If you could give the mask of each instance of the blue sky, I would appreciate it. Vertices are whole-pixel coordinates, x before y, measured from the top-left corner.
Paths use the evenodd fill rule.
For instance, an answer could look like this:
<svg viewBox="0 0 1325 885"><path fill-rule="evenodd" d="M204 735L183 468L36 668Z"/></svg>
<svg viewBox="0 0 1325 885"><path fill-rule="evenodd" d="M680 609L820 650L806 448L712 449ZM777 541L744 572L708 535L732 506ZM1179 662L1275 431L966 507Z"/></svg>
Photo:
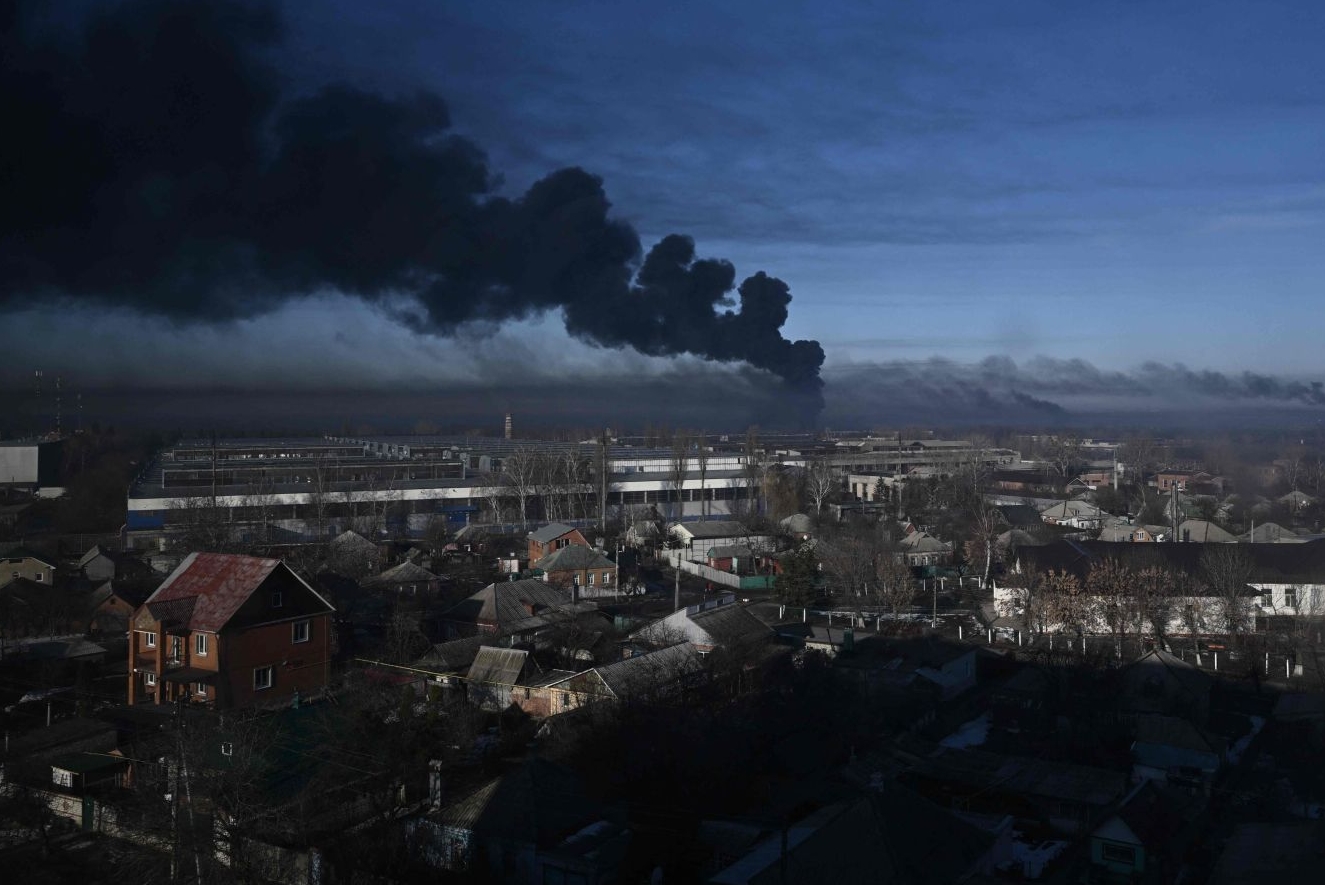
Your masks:
<svg viewBox="0 0 1325 885"><path fill-rule="evenodd" d="M1325 206L1325 7L1308 3L817 3L388 2L290 7L293 59L310 82L347 73L391 92L422 84L447 97L457 128L483 145L513 193L557 166L579 165L603 177L617 213L637 226L647 244L671 231L694 235L701 254L730 258L742 275L761 268L789 282L794 297L787 335L820 339L832 363L940 355L968 361L988 354L1078 356L1114 369L1159 359L1227 370L1320 372L1315 323L1325 252L1320 245Z"/></svg>

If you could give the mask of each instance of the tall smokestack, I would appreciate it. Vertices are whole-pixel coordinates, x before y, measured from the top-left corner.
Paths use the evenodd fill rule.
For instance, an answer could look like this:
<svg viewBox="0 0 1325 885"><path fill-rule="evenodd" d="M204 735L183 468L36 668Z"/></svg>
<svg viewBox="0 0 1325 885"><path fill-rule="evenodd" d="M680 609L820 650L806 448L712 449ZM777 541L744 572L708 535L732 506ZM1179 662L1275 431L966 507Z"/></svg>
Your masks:
<svg viewBox="0 0 1325 885"><path fill-rule="evenodd" d="M513 426L511 413L507 412L505 415L504 428L504 437L507 441L512 439L512 434Z"/></svg>

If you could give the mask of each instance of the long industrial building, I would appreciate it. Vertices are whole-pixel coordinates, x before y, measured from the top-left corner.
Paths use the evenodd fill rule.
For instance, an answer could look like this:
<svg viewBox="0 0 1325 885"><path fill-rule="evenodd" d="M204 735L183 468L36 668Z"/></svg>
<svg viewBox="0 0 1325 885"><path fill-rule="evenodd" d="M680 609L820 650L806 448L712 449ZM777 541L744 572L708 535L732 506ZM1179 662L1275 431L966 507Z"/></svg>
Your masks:
<svg viewBox="0 0 1325 885"><path fill-rule="evenodd" d="M520 522L521 495L528 520L598 518L600 496L606 486L605 516L624 521L652 506L667 518L731 514L750 498L751 475L744 455L711 451L702 459L697 451L687 455L683 479L676 470L678 457L669 449L480 437L388 436L281 439L193 440L163 450L130 487L125 542L136 548L157 546L197 521L200 514L231 527L237 537L290 541L324 539L347 529L397 536L422 535L440 518L453 527L477 520Z"/></svg>

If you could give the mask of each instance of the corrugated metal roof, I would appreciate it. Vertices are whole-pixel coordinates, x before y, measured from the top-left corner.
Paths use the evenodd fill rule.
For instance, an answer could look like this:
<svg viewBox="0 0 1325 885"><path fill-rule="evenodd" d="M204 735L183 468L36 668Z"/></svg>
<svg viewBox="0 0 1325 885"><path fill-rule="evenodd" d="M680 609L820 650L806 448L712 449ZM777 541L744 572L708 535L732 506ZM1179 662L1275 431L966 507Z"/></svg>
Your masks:
<svg viewBox="0 0 1325 885"><path fill-rule="evenodd" d="M277 559L213 553L192 553L184 560L147 601L149 612L154 604L197 597L187 624L191 629L210 632L218 632L281 564Z"/></svg>
<svg viewBox="0 0 1325 885"><path fill-rule="evenodd" d="M490 683L506 685L516 684L528 660L528 652L524 650L494 647L480 647L466 677L471 682Z"/></svg>

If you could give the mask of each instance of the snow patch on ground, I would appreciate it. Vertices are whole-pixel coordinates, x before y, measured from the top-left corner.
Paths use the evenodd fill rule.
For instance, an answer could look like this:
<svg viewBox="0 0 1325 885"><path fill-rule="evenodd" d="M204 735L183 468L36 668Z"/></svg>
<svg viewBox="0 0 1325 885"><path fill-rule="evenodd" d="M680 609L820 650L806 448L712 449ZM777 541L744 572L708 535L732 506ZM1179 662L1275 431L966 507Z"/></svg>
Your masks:
<svg viewBox="0 0 1325 885"><path fill-rule="evenodd" d="M960 749L983 745L987 739L990 726L990 715L986 713L965 723L952 733L940 741L940 745L947 748Z"/></svg>
<svg viewBox="0 0 1325 885"><path fill-rule="evenodd" d="M1266 723L1265 718L1258 716L1249 716L1251 723L1250 731L1233 744L1228 751L1228 759L1233 765L1238 763L1254 738L1258 735Z"/></svg>

